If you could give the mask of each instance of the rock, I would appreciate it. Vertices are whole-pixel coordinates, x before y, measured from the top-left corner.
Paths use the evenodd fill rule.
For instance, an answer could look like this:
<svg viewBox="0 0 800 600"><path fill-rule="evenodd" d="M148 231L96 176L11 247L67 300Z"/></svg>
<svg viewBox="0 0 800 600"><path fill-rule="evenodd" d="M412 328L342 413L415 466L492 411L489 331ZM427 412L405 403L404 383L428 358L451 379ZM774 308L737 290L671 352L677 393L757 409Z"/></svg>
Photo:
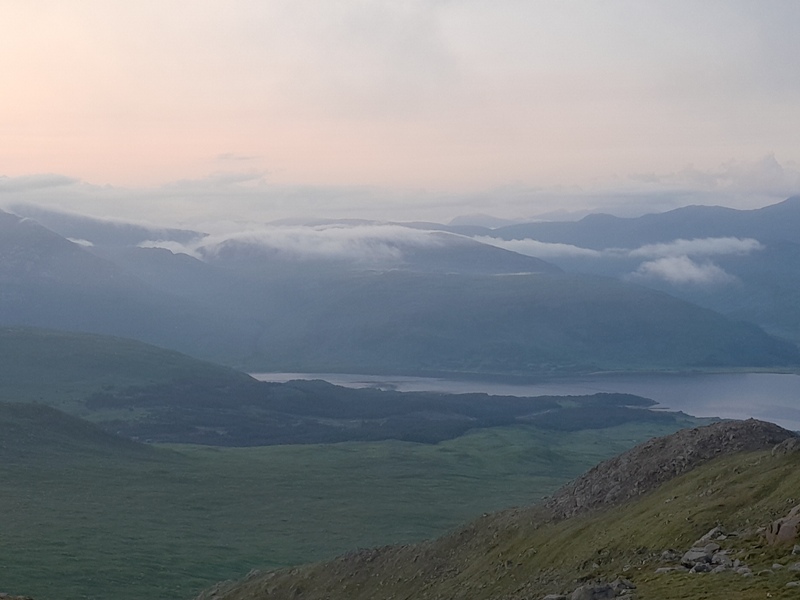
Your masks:
<svg viewBox="0 0 800 600"><path fill-rule="evenodd" d="M675 561L680 560L681 556L676 550L670 549L662 552L661 556L661 560L668 561Z"/></svg>
<svg viewBox="0 0 800 600"><path fill-rule="evenodd" d="M733 562L728 555L724 552L718 552L713 555L711 559L712 564L728 567L733 566Z"/></svg>
<svg viewBox="0 0 800 600"><path fill-rule="evenodd" d="M726 533L721 526L716 526L704 535L693 544L694 547L700 547L709 542L715 540L722 538L723 540L726 536Z"/></svg>
<svg viewBox="0 0 800 600"><path fill-rule="evenodd" d="M570 595L570 600L611 600L616 597L616 593L612 587L607 584L601 584L597 585L585 585L578 588Z"/></svg>
<svg viewBox="0 0 800 600"><path fill-rule="evenodd" d="M785 567L781 564L777 563L773 563L771 567L774 570L780 570L784 568Z"/></svg>
<svg viewBox="0 0 800 600"><path fill-rule="evenodd" d="M699 563L709 563L711 560L711 553L707 552L704 548L690 548L682 557L680 563L690 568Z"/></svg>
<svg viewBox="0 0 800 600"><path fill-rule="evenodd" d="M720 545L716 543L708 543L710 544L706 544L703 548L707 554L712 555L717 552L721 549Z"/></svg>
<svg viewBox="0 0 800 600"><path fill-rule="evenodd" d="M800 531L800 505L796 505L787 516L775 521L769 526L765 532L767 542L772 545L791 542L796 540Z"/></svg>
<svg viewBox="0 0 800 600"><path fill-rule="evenodd" d="M800 571L800 562L795 562L788 566L788 570L791 571Z"/></svg>
<svg viewBox="0 0 800 600"><path fill-rule="evenodd" d="M632 590L636 589L636 585L629 580L624 578L619 577L609 585L618 593L624 590Z"/></svg>
<svg viewBox="0 0 800 600"><path fill-rule="evenodd" d="M669 573L674 572L685 572L689 569L683 566L677 566L675 567L661 567L655 570L656 575L657 574Z"/></svg>
<svg viewBox="0 0 800 600"><path fill-rule="evenodd" d="M800 587L800 581L790 581L792 582L788 582L785 587L791 588Z"/></svg>
<svg viewBox="0 0 800 600"><path fill-rule="evenodd" d="M785 440L773 448L772 452L772 456L779 456L789 454L800 451L800 437L794 437Z"/></svg>
<svg viewBox="0 0 800 600"><path fill-rule="evenodd" d="M544 600L566 600L566 596L565 595L557 594L548 594L541 599Z"/></svg>
<svg viewBox="0 0 800 600"><path fill-rule="evenodd" d="M792 551L792 555L800 555L800 544L796 544L793 548Z"/></svg>
<svg viewBox="0 0 800 600"><path fill-rule="evenodd" d="M711 572L714 573L720 573L724 572L728 570L728 567L724 565L719 565L714 568L713 568Z"/></svg>
<svg viewBox="0 0 800 600"><path fill-rule="evenodd" d="M689 572L692 573L704 573L709 572L713 569L709 564L705 563L699 562L692 567Z"/></svg>

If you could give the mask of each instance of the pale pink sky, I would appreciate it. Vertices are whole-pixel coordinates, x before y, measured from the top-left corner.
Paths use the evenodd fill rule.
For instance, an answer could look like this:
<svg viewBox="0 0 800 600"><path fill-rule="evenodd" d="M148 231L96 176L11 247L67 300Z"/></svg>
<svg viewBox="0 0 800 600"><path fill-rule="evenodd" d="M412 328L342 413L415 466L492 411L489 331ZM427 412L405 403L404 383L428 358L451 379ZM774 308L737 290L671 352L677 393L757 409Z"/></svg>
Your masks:
<svg viewBox="0 0 800 600"><path fill-rule="evenodd" d="M744 206L761 204L800 191L800 70L799 3L793 0L642 0L597 2L586 0L317 0L0 0L0 192L10 201L59 202L45 174L62 176L63 208L131 212L160 207L173 221L198 210L212 218L228 210L242 218L386 209L387 217L404 207L444 217L477 210L506 216L594 208L601 198L628 196L641 205L653 193L655 209L705 198ZM683 194L666 202L664 193Z"/></svg>

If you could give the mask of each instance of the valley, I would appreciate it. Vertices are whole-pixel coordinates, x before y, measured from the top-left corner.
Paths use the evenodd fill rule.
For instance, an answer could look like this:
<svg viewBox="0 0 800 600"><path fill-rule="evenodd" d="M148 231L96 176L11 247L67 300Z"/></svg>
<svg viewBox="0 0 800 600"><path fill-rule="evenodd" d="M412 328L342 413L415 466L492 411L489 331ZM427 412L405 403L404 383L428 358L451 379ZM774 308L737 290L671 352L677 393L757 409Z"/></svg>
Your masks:
<svg viewBox="0 0 800 600"><path fill-rule="evenodd" d="M800 589L800 234L800 1L771 2L344 0L9 1L0 8L0 600L798 600Z"/></svg>
<svg viewBox="0 0 800 600"><path fill-rule="evenodd" d="M260 583L262 569L297 569L266 576L277 593L295 589L294 572L323 573L319 590L335 590L324 571L337 554L336 578L364 560L379 568L384 550L393 562L420 548L436 552L468 522L501 524L493 535L504 537L507 525L536 537L552 525L506 521L509 515L538 515L536 503L601 462L648 440L714 421L716 417L766 417L798 430L796 391L800 354L790 330L697 300L698 289L682 291L627 276L636 265L612 252L600 262L547 261L480 241L487 231L465 232L433 224L337 224L291 230L294 250L275 246L281 227L269 227L256 235L222 238L182 229L157 229L19 209L30 218L0 213L0 482L0 509L11 516L0 528L0 581L5 592L52 600L154 597L181 600L206 592L237 600L238 584L213 585L251 574ZM466 587L513 595L503 584L487 585L496 546L484 544L482 524L475 536ZM519 564L543 574L533 579L563 589L586 569L558 552L561 567L529 560L530 548L520 548ZM715 297L741 298L750 284L734 255L723 268L741 278L735 294L718 289ZM464 593L433 576L428 585L452 599ZM789 302L771 305L789 325L798 308ZM609 559L608 576L631 550L615 540L620 558ZM299 372L298 377L250 376L243 371ZM682 544L694 529L662 530ZM346 237L348 243L332 248L330 235ZM767 512L777 514L777 497L769 496ZM789 202L781 216L788 221L796 204ZM520 241L499 230L497 240ZM321 567L296 567L316 560Z"/></svg>

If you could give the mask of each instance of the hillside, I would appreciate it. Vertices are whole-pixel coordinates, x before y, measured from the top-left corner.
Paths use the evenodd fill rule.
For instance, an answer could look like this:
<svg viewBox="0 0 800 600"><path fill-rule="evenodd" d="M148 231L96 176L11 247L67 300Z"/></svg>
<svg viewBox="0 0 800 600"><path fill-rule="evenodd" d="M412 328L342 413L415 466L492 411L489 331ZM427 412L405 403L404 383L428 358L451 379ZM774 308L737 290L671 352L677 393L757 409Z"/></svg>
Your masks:
<svg viewBox="0 0 800 600"><path fill-rule="evenodd" d="M218 385L253 381L246 375L234 370L133 340L108 336L24 327L0 327L0 401L15 402L38 402L59 408L73 414L89 415L84 401L92 394L139 385L168 385L187 380L216 381Z"/></svg>
<svg viewBox="0 0 800 600"><path fill-rule="evenodd" d="M659 214L650 214L635 218L620 218L602 214L591 215L577 222L549 222L520 224L483 232L480 239L517 240L506 247L534 254L544 251L546 258L568 272L604 275L637 282L734 318L757 324L773 334L800 344L800 311L795 300L800 292L800 249L796 233L800 227L800 195L756 210L736 210L724 207L690 206Z"/></svg>
<svg viewBox="0 0 800 600"><path fill-rule="evenodd" d="M265 363L274 370L319 372L442 373L571 374L590 371L682 370L734 367L791 367L798 364L800 353L795 345L768 336L751 324L736 322L663 293L608 278L545 273L501 276L439 275L391 271L304 282L303 293L288 297L301 311L283 310L282 318L269 321L247 370L256 370Z"/></svg>
<svg viewBox="0 0 800 600"><path fill-rule="evenodd" d="M49 230L32 220L0 211L0 282L3 292L0 296L0 327L36 327L96 333L131 338L212 360L229 356L234 349L249 348L258 331L258 325L251 319L241 318L230 311L208 305L200 298L166 292L137 277L128 270Z"/></svg>
<svg viewBox="0 0 800 600"><path fill-rule="evenodd" d="M0 215L0 278L5 288L0 300L0 325L47 327L128 337L248 371L332 372L471 375L484 374L567 375L586 372L747 368L793 369L800 365L800 351L795 345L769 336L755 326L734 320L674 297L611 278L564 273L548 262L446 232L376 224L330 226L326 229L273 226L224 238L181 231L143 229L98 221L40 217L65 232L92 237L79 245L31 220L4 213ZM150 234L172 239L140 240Z"/></svg>
<svg viewBox="0 0 800 600"><path fill-rule="evenodd" d="M0 402L0 460L7 464L27 464L40 459L51 460L59 455L69 456L75 459L90 457L115 456L128 459L153 458L157 453L153 448L106 432L86 421L66 414L58 410L38 404Z"/></svg>
<svg viewBox="0 0 800 600"><path fill-rule="evenodd" d="M679 413L647 410L656 403L645 398L623 394L597 394L567 398L496 396L483 394L403 393L390 390L345 388L320 381L260 382L241 372L136 341L98 335L26 328L0 328L0 401L31 402L52 406L89 420L109 432L148 442L205 444L217 446L250 446L391 440L430 443L456 438L474 430L500 426L529 425L552 431L574 431L605 428L628 423L648 423L676 427L687 418Z"/></svg>
<svg viewBox="0 0 800 600"><path fill-rule="evenodd" d="M0 405L0 512L5 516L0 527L0 592L33 595L37 600L134 599L187 600L217 581L239 576L258 566L282 567L330 558L349 549L392 543L409 543L440 535L481 514L541 498L594 464L641 441L691 424L692 420L629 423L609 428L575 431L553 431L525 425L485 428L436 444L389 441L234 448L199 446L148 447L108 434L87 423L40 405Z"/></svg>
<svg viewBox="0 0 800 600"><path fill-rule="evenodd" d="M545 597L608 598L629 594L641 600L756 598L791 598L800 582L800 564L790 541L771 546L764 537L764 530L798 503L796 491L800 488L800 455L796 435L775 426L752 421L726 422L648 442L600 466L554 495L546 504L487 515L442 538L421 544L358 550L332 561L276 572L252 573L242 582L221 584L198 597L203 600L278 599L291 598L339 600L415 598L510 600ZM721 566L716 574L701 565Z"/></svg>

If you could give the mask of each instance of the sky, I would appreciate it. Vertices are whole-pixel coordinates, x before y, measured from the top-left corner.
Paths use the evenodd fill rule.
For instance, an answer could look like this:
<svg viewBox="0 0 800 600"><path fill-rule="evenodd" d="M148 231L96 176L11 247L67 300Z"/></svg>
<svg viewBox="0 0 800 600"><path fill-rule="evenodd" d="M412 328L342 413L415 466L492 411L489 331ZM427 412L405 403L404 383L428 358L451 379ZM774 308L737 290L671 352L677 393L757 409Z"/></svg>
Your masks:
<svg viewBox="0 0 800 600"><path fill-rule="evenodd" d="M460 215L485 214L504 219L575 218L594 210L630 216L697 203L756 209L800 192L800 35L800 3L795 0L491 0L23 0L0 0L0 206L30 203L102 217L195 226L223 222L258 222L289 218L351 218L446 221Z"/></svg>

